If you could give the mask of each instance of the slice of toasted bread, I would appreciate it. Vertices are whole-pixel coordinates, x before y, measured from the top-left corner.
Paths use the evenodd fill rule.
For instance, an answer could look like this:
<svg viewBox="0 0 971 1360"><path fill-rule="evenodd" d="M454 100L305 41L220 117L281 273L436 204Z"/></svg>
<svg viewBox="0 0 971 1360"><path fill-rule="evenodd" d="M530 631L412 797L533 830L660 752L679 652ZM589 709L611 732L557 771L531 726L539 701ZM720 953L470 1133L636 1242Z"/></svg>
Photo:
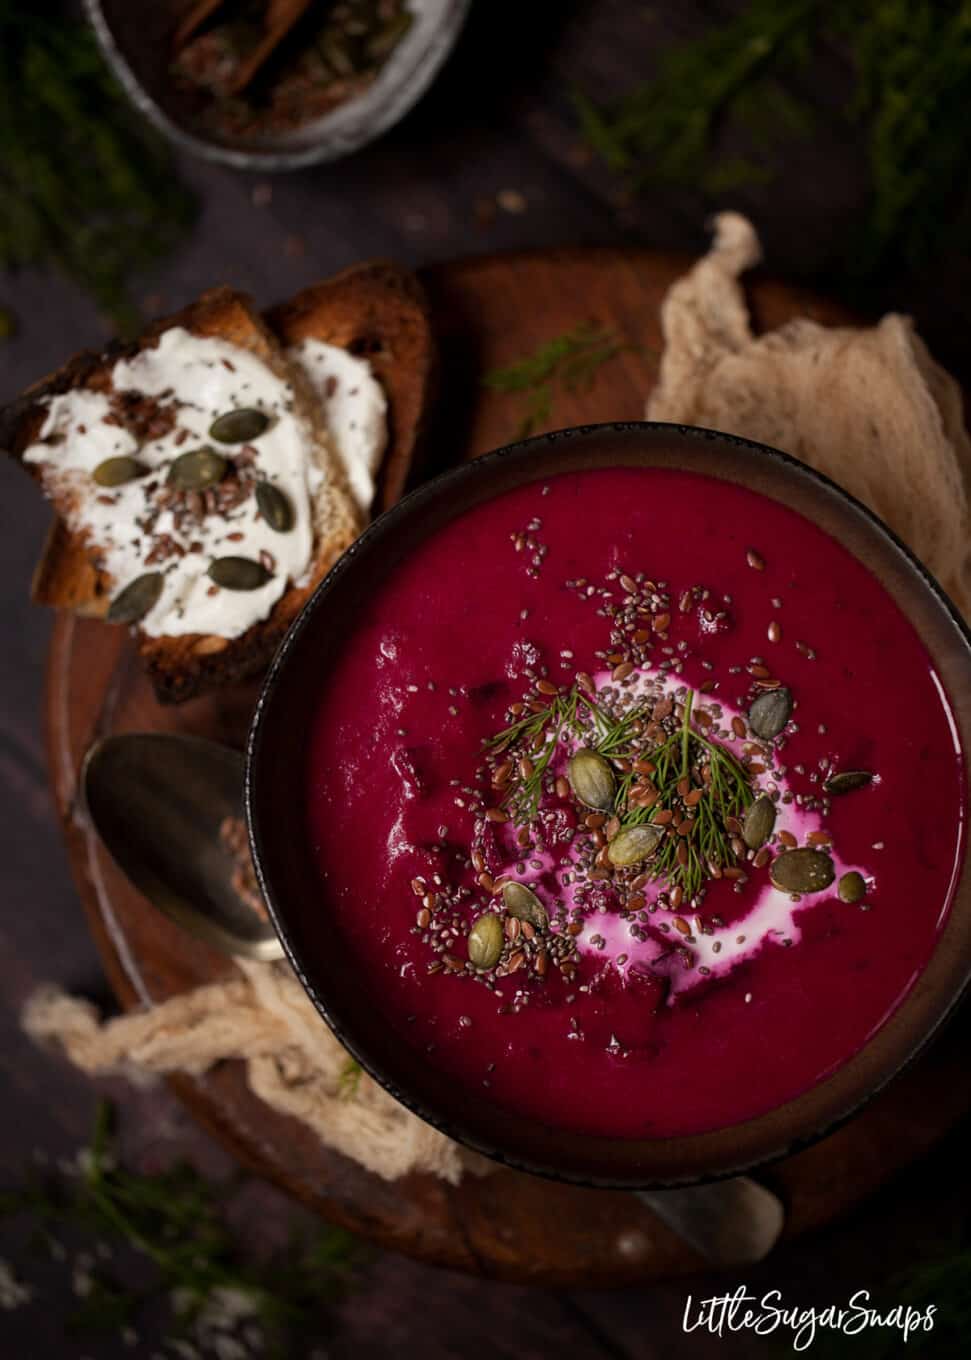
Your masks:
<svg viewBox="0 0 971 1360"><path fill-rule="evenodd" d="M288 382L292 376L279 342L245 297L228 289L215 289L178 313L153 324L135 346L110 350L101 356L79 355L54 376L31 390L4 423L9 449L18 458L36 438L44 419L43 397L82 385L95 389L108 387L113 366L121 355L153 345L164 331L177 325L200 337L215 337L251 351ZM136 629L138 648L160 701L181 701L211 687L250 676L264 667L308 594L308 587L290 587L278 601L267 617L233 640L205 633L154 637ZM97 565L97 546L58 522L50 535L34 581L36 600L87 615L103 615L107 610L112 584ZM324 431L321 414L307 396L305 414L318 439L315 455L327 472L314 504L315 545L312 575L318 580L355 538L362 525ZM69 516L71 506L62 504L55 507ZM42 477L38 467L26 464L33 475ZM302 401L298 384L294 400Z"/></svg>
<svg viewBox="0 0 971 1360"><path fill-rule="evenodd" d="M37 437L44 420L43 398L79 386L106 386L116 359L152 342L167 328L179 324L199 336L213 336L250 349L277 371L292 377L279 347L311 337L339 346L368 359L388 398L389 440L379 480L376 508L383 508L401 496L425 415L434 365L434 349L423 291L413 275L389 263L354 266L273 309L261 323L245 297L228 289L214 289L181 312L157 322L135 346L114 346L102 354L79 354L55 374L32 387L0 415L0 442L18 458ZM236 639L197 634L174 637L151 637L138 632L138 646L161 702L179 702L211 688L246 678L263 669L309 595L362 527L335 459L328 460L328 477L315 505L316 547L311 571L300 587L290 586L267 617ZM86 615L104 616L113 584L98 568L89 545L56 519L32 584L35 601ZM319 409L311 419L324 451L328 444Z"/></svg>
<svg viewBox="0 0 971 1360"><path fill-rule="evenodd" d="M414 274L390 262L382 261L354 265L326 280L309 287L265 313L266 320L286 346L310 338L334 345L368 360L388 399L388 442L377 483L374 511L386 509L401 497L413 466L415 450L430 406L435 369L435 352L425 292Z"/></svg>

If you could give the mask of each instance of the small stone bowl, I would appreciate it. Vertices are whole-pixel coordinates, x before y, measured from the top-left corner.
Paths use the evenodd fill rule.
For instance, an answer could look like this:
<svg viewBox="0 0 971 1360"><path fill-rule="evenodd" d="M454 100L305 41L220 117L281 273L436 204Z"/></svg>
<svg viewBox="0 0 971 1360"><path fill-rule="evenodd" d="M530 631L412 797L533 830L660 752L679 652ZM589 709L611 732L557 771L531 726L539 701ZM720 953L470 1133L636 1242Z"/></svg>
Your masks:
<svg viewBox="0 0 971 1360"><path fill-rule="evenodd" d="M401 119L426 92L457 41L472 0L408 0L415 20L367 91L318 119L290 131L240 139L225 139L199 131L190 120L169 75L172 30L179 12L174 3L133 4L128 0L84 0L84 9L112 71L136 108L178 147L200 157L242 169L266 172L293 170L347 156L379 137Z"/></svg>

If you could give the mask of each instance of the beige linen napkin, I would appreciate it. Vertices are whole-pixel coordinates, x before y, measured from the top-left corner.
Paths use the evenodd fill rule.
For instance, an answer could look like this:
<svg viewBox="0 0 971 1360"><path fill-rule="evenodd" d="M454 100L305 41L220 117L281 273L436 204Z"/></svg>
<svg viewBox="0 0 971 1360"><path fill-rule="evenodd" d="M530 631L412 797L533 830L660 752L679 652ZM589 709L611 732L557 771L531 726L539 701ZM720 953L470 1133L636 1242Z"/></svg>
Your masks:
<svg viewBox="0 0 971 1360"><path fill-rule="evenodd" d="M831 476L882 516L934 572L967 615L971 597L967 478L971 471L971 447L962 422L960 389L932 359L907 318L890 314L872 329L828 328L800 318L767 335L753 337L739 277L761 257L752 224L734 213L717 216L713 249L669 291L662 312L665 347L658 384L647 402L648 418L722 429L779 447ZM362 1072L352 1087L345 1077L349 1057L322 1022L287 965L240 962L238 976L177 997L145 1012L100 1022L92 1006L50 987L37 992L25 1009L24 1026L38 1040L59 1043L71 1061L90 1074L120 1071L133 1076L178 1071L199 1074L228 1057L244 1060L252 1091L274 1108L305 1122L328 1145L390 1181L409 1172L429 1172L455 1185L467 1170L480 1175L492 1167L413 1116Z"/></svg>
<svg viewBox="0 0 971 1360"><path fill-rule="evenodd" d="M971 478L971 442L963 424L961 388L931 357L908 318L892 313L870 328L826 327L801 317L765 335L754 337L739 277L762 258L759 242L751 223L734 212L717 215L711 252L670 289L661 310L665 344L658 383L647 401L647 418L716 428L775 446L830 476L884 519L934 574L967 617L971 603L971 530L966 479Z"/></svg>
<svg viewBox="0 0 971 1360"><path fill-rule="evenodd" d="M455 1143L412 1114L362 1071L348 1080L349 1056L325 1025L287 964L238 961L240 975L175 997L155 1007L101 1022L92 1004L45 985L30 998L23 1013L23 1027L38 1043L55 1043L77 1067L90 1074L119 1074L142 1080L146 1075L178 1072L199 1075L226 1058L245 1061L250 1089L270 1106L307 1124L326 1144L389 1181L413 1172L428 1172L456 1185L467 1170L480 1175L494 1165Z"/></svg>

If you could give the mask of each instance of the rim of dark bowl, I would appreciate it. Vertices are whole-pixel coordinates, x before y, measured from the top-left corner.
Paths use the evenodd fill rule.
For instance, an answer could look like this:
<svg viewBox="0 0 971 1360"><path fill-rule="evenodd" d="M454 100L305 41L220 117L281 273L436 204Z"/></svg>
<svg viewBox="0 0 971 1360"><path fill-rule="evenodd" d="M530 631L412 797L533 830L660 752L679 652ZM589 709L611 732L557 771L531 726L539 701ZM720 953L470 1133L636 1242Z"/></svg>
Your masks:
<svg viewBox="0 0 971 1360"><path fill-rule="evenodd" d="M302 130L309 136L312 129L318 130L319 139L305 146L237 145L195 134L168 113L136 74L105 12L102 0L82 0L84 12L92 27L103 55L131 103L154 127L179 148L204 159L241 169L275 173L295 170L342 159L378 139L404 117L427 92L456 43L467 18L473 0L449 0L445 17L407 67L395 74L392 58L369 91L332 112L343 113L347 126L327 127L332 114L324 115ZM382 78L386 81L380 102L360 109L360 116L355 119L349 114L379 88Z"/></svg>
<svg viewBox="0 0 971 1360"><path fill-rule="evenodd" d="M584 446L632 441L642 452L626 465L657 466L642 455L649 449L661 454L660 463L695 471L712 446L743 457L766 474L770 483L790 488L793 498L775 497L805 516L801 493L825 503L872 544L897 584L905 585L913 599L903 603L884 577L844 538L837 539L872 571L911 622L940 671L964 670L964 681L971 679L971 631L939 583L879 517L829 478L779 450L725 432L663 422L614 422L573 427L518 441L434 477L375 519L320 583L284 638L263 684L250 727L246 751L245 808L255 869L270 914L297 978L331 1031L374 1080L414 1114L461 1144L507 1167L570 1183L608 1189L655 1189L719 1179L749 1171L818 1141L854 1115L917 1057L951 1014L971 981L971 858L965 833L949 913L929 962L895 1010L862 1048L804 1093L756 1118L698 1135L660 1139L607 1138L576 1134L519 1117L483 1099L471 1120L456 1100L450 1106L415 1090L410 1078L421 1062L396 1063L413 1069L406 1081L391 1074L389 1064L333 1004L318 983L298 941L268 859L266 830L262 822L268 727L280 688L301 643L349 572L402 524L458 489L480 481L491 490L443 514L419 540L473 505L502 493L507 485L492 486L496 473L525 464L538 470L508 484L520 485L574 469L568 455ZM971 740L971 684L962 691L946 686L959 731L966 774ZM717 471L704 467L705 474L752 486L728 461ZM950 641L945 661L928 637L924 622ZM522 1142L507 1141L498 1130L526 1125L532 1130ZM558 470L540 466L539 451L556 450ZM593 457L607 467L626 464L610 452ZM390 1038L384 1046L400 1057L407 1047Z"/></svg>

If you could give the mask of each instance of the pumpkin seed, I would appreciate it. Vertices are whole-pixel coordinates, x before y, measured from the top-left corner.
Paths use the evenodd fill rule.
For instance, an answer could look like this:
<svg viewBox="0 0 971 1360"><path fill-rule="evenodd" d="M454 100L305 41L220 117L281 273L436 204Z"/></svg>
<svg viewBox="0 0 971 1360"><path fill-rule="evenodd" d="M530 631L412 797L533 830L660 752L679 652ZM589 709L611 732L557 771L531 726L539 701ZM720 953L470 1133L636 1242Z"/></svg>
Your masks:
<svg viewBox="0 0 971 1360"><path fill-rule="evenodd" d="M650 857L658 847L665 833L663 827L651 824L647 824L623 829L609 842L607 856L611 863L618 867L625 867L636 864Z"/></svg>
<svg viewBox="0 0 971 1360"><path fill-rule="evenodd" d="M256 484L255 496L259 512L271 529L281 533L291 530L294 523L294 514L292 505L286 494L270 482L262 481Z"/></svg>
<svg viewBox="0 0 971 1360"><path fill-rule="evenodd" d="M221 481L227 469L227 459L206 445L197 449L186 452L174 460L169 469L168 482L179 490L189 491L202 490Z"/></svg>
<svg viewBox="0 0 971 1360"><path fill-rule="evenodd" d="M137 478L146 472L147 468L134 458L127 456L110 457L102 462L92 472L93 480L100 486L110 488L117 487Z"/></svg>
<svg viewBox="0 0 971 1360"><path fill-rule="evenodd" d="M615 795L616 781L612 768L603 756L587 748L581 748L571 758L568 768L568 777L572 788L579 801L589 808L602 811L610 809L613 805Z"/></svg>
<svg viewBox="0 0 971 1360"><path fill-rule="evenodd" d="M133 623L144 617L158 601L163 585L163 576L161 572L153 571L137 577L121 590L110 603L106 617L109 623Z"/></svg>
<svg viewBox="0 0 971 1360"><path fill-rule="evenodd" d="M776 807L771 798L762 793L747 810L742 824L742 838L749 849L758 850L768 841L772 834L776 818Z"/></svg>
<svg viewBox="0 0 971 1360"><path fill-rule="evenodd" d="M861 901L866 893L866 881L858 871L850 871L841 876L838 885L838 895L841 901L851 904Z"/></svg>
<svg viewBox="0 0 971 1360"><path fill-rule="evenodd" d="M258 561L243 557L232 556L216 559L209 565L208 574L211 580L218 586L231 590L242 591L258 589L264 585L271 579L272 573Z"/></svg>
<svg viewBox="0 0 971 1360"><path fill-rule="evenodd" d="M547 929L549 921L546 910L539 898L530 888L520 882L510 881L503 886L502 893L503 903L509 915L521 921L526 921L538 929Z"/></svg>
<svg viewBox="0 0 971 1360"><path fill-rule="evenodd" d="M253 408L244 408L227 412L217 417L210 426L209 433L210 437L220 443L232 444L249 442L264 433L270 423L269 418L263 411Z"/></svg>
<svg viewBox="0 0 971 1360"><path fill-rule="evenodd" d="M865 787L872 782L874 776L870 771L852 771L838 772L827 779L823 785L825 792L831 795L841 795Z"/></svg>
<svg viewBox="0 0 971 1360"><path fill-rule="evenodd" d="M793 708L791 692L785 686L762 693L753 703L748 712L749 726L758 737L770 741L782 732L789 720Z"/></svg>
<svg viewBox="0 0 971 1360"><path fill-rule="evenodd" d="M835 876L835 870L830 856L824 852L808 848L798 848L783 852L773 862L770 868L770 879L776 887L788 893L805 894L819 892L830 886Z"/></svg>
<svg viewBox="0 0 971 1360"><path fill-rule="evenodd" d="M469 959L475 967L483 970L493 968L500 958L504 945L504 932L498 916L492 913L485 913L475 921L469 933L467 945Z"/></svg>

